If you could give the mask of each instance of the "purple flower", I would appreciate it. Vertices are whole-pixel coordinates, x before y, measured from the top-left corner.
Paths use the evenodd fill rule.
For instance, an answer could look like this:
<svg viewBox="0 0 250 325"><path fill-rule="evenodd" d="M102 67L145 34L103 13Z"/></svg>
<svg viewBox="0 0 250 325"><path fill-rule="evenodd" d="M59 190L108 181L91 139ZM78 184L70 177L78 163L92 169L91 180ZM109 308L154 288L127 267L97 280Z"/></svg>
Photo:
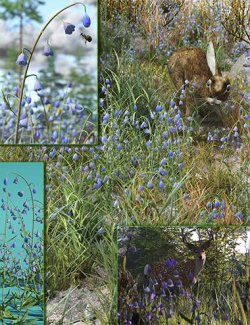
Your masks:
<svg viewBox="0 0 250 325"><path fill-rule="evenodd" d="M189 272L187 276L188 280L192 281L194 277L194 274L191 272Z"/></svg>
<svg viewBox="0 0 250 325"><path fill-rule="evenodd" d="M162 284L162 289L165 290L166 290L168 286L166 282L164 281L162 281L161 286Z"/></svg>
<svg viewBox="0 0 250 325"><path fill-rule="evenodd" d="M23 113L20 117L20 124L19 122L20 126L21 127L27 128L28 126L28 117L27 113Z"/></svg>
<svg viewBox="0 0 250 325"><path fill-rule="evenodd" d="M167 163L167 159L165 158L163 158L160 163L162 165L168 164Z"/></svg>
<svg viewBox="0 0 250 325"><path fill-rule="evenodd" d="M141 192L144 190L144 186L143 185L139 185L138 187L138 191Z"/></svg>
<svg viewBox="0 0 250 325"><path fill-rule="evenodd" d="M154 186L152 181L150 179L147 184L147 188L152 189Z"/></svg>
<svg viewBox="0 0 250 325"><path fill-rule="evenodd" d="M18 57L16 63L19 65L23 65L23 66L27 65L27 58L24 53L21 53Z"/></svg>
<svg viewBox="0 0 250 325"><path fill-rule="evenodd" d="M177 280L176 282L176 286L179 288L181 288L183 285L181 280Z"/></svg>
<svg viewBox="0 0 250 325"><path fill-rule="evenodd" d="M168 157L171 158L175 155L174 154L172 150L171 149L168 153Z"/></svg>
<svg viewBox="0 0 250 325"><path fill-rule="evenodd" d="M243 218L243 213L240 211L238 212L234 215L237 219L242 220Z"/></svg>
<svg viewBox="0 0 250 325"><path fill-rule="evenodd" d="M69 34L69 35L73 33L75 31L75 27L74 25L70 23L64 22L64 26L65 34Z"/></svg>
<svg viewBox="0 0 250 325"><path fill-rule="evenodd" d="M179 273L178 270L175 270L173 273L174 277L179 277Z"/></svg>
<svg viewBox="0 0 250 325"><path fill-rule="evenodd" d="M199 315L197 315L196 318L195 318L198 323L200 323L201 319Z"/></svg>
<svg viewBox="0 0 250 325"><path fill-rule="evenodd" d="M212 208L212 204L209 200L209 202L207 202L206 206L208 209Z"/></svg>
<svg viewBox="0 0 250 325"><path fill-rule="evenodd" d="M217 199L214 204L214 205L216 208L220 207L220 203Z"/></svg>
<svg viewBox="0 0 250 325"><path fill-rule="evenodd" d="M174 99L173 101L171 98L170 105L172 107L172 109L175 105Z"/></svg>
<svg viewBox="0 0 250 325"><path fill-rule="evenodd" d="M172 317L174 313L172 309L170 309L167 314L168 319L169 318L173 318Z"/></svg>
<svg viewBox="0 0 250 325"><path fill-rule="evenodd" d="M27 104L30 104L32 100L30 96L27 96L26 100Z"/></svg>
<svg viewBox="0 0 250 325"><path fill-rule="evenodd" d="M165 186L162 180L159 182L159 188L161 189L165 189Z"/></svg>
<svg viewBox="0 0 250 325"><path fill-rule="evenodd" d="M43 89L43 85L36 79L34 86L34 91L39 91Z"/></svg>
<svg viewBox="0 0 250 325"><path fill-rule="evenodd" d="M149 320L152 320L153 315L151 314L153 313L149 313L147 316L148 321Z"/></svg>
<svg viewBox="0 0 250 325"><path fill-rule="evenodd" d="M170 259L168 259L165 261L165 265L169 268L175 268L177 265L177 261L174 259L169 258Z"/></svg>
<svg viewBox="0 0 250 325"><path fill-rule="evenodd" d="M53 52L52 48L48 45L45 45L43 52L43 55L48 56L53 56Z"/></svg>
<svg viewBox="0 0 250 325"><path fill-rule="evenodd" d="M91 23L91 21L90 17L86 14L85 14L82 19L83 24L85 28L86 28L90 27Z"/></svg>
<svg viewBox="0 0 250 325"><path fill-rule="evenodd" d="M162 110L162 106L161 105L157 105L155 109L157 113L158 112L161 112Z"/></svg>
<svg viewBox="0 0 250 325"><path fill-rule="evenodd" d="M148 264L146 264L144 268L144 275L146 275L146 276L150 274L152 270L151 266Z"/></svg>
<svg viewBox="0 0 250 325"><path fill-rule="evenodd" d="M174 283L173 283L172 279L168 279L167 281L167 285L169 288L174 287Z"/></svg>

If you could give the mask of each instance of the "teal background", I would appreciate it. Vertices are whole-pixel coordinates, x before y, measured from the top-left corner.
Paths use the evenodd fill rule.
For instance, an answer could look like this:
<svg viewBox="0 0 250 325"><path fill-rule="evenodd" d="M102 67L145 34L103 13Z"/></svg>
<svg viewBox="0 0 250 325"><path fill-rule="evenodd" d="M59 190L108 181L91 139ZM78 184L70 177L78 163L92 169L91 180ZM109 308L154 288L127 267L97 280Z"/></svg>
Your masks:
<svg viewBox="0 0 250 325"><path fill-rule="evenodd" d="M40 162L4 162L0 164L0 199L6 198L6 194L2 190L3 187L5 187L3 182L5 177L9 178L8 179L8 183L6 187L8 192L12 193L10 199L14 205L20 206L24 203L25 199L30 198L30 193L28 188L25 182L20 177L18 184L13 184L14 179L18 174L25 178L29 183L33 183L37 192L34 196L34 199L40 202L39 206L44 207L44 163ZM19 258L23 251L22 246L22 240L21 236L15 238L16 246L15 250L14 255ZM5 212L0 208L0 241L1 243L4 231L5 223ZM26 228L31 231L32 223L32 211L30 210L24 217L26 223ZM43 233L43 225L36 222L35 225L35 233L37 229L41 233ZM24 191L24 196L20 197L17 195L18 191ZM7 238L11 238L13 237L12 233L7 231ZM28 199L28 203L31 208L31 203Z"/></svg>

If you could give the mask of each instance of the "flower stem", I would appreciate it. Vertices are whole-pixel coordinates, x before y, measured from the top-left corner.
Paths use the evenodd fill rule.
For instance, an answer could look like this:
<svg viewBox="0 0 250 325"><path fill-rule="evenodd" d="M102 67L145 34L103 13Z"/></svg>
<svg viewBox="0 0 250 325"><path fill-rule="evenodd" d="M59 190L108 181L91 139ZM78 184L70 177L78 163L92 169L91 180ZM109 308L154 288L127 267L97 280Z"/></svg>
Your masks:
<svg viewBox="0 0 250 325"><path fill-rule="evenodd" d="M4 237L4 245L3 262L3 267L2 288L2 305L4 308L4 310L6 306L5 305L4 299L5 297L4 292L6 276L6 272L7 252L6 246L7 240L7 216L8 218L7 211L7 207L6 209L5 220Z"/></svg>
<svg viewBox="0 0 250 325"><path fill-rule="evenodd" d="M19 100L17 116L16 128L15 139L15 144L18 144L19 140L19 128L21 112L21 107L24 89L26 78L30 63L37 45L42 35L47 27L54 19L55 18L64 11L76 5L83 5L85 9L85 13L86 11L86 6L81 2L77 2L75 3L65 7L58 12L54 15L52 17L45 25L42 29L37 38L30 52L30 56L27 62L26 68L25 69L23 78L21 84L20 93L18 94L19 96Z"/></svg>

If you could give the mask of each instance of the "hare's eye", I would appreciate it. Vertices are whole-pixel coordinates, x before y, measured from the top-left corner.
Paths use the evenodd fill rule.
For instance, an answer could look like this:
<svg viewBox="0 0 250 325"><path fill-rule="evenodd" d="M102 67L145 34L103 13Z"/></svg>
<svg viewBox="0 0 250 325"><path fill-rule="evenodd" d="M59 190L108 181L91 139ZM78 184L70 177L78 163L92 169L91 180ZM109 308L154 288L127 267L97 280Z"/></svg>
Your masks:
<svg viewBox="0 0 250 325"><path fill-rule="evenodd" d="M231 88L232 87L228 84L226 87L226 91L229 92Z"/></svg>
<svg viewBox="0 0 250 325"><path fill-rule="evenodd" d="M210 87L212 83L212 80L210 78L207 82L207 87Z"/></svg>

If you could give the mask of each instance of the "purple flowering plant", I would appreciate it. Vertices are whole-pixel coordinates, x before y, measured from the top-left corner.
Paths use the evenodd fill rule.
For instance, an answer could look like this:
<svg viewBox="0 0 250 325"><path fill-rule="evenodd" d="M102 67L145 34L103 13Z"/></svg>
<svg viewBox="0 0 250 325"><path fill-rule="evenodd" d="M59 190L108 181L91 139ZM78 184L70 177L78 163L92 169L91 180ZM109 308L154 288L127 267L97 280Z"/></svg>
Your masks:
<svg viewBox="0 0 250 325"><path fill-rule="evenodd" d="M0 317L7 325L10 320L22 324L27 324L31 319L36 320L38 325L43 319L43 301L44 297L43 290L44 285L43 270L43 263L44 259L43 252L43 237L42 233L43 225L43 205L37 197L35 185L28 179L19 174L10 171L4 179L2 177L3 173L1 171L1 181L4 186L1 191L1 204L0 249Z"/></svg>

